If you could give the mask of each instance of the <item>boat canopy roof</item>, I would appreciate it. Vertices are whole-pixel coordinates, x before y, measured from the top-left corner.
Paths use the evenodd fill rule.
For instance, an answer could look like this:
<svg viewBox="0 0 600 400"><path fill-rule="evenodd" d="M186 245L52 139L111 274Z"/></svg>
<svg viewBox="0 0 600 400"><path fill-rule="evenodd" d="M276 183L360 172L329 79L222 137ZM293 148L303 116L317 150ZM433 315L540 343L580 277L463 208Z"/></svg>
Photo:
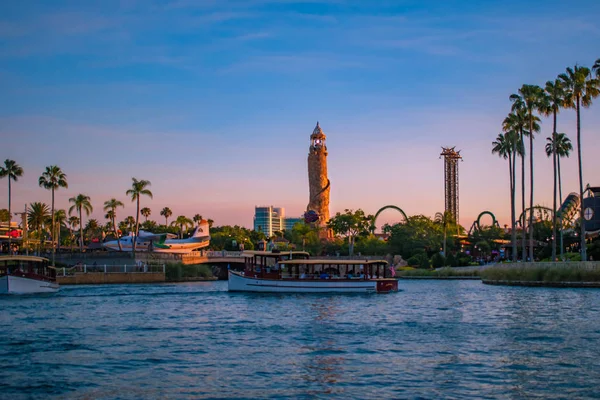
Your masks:
<svg viewBox="0 0 600 400"><path fill-rule="evenodd" d="M0 256L0 261L30 261L45 262L49 262L49 259L42 257L35 256L17 255L4 255Z"/></svg>
<svg viewBox="0 0 600 400"><path fill-rule="evenodd" d="M350 260L328 259L311 259L303 260L298 259L294 260L280 261L281 264L290 265L362 265L385 264L389 264L384 260Z"/></svg>
<svg viewBox="0 0 600 400"><path fill-rule="evenodd" d="M308 252L300 251L282 251L278 252L266 251L259 251L247 250L249 251L244 251L242 255L243 257L264 256L269 256L278 257L284 255L289 255L291 254L293 256L297 255L301 255L307 257L311 256Z"/></svg>

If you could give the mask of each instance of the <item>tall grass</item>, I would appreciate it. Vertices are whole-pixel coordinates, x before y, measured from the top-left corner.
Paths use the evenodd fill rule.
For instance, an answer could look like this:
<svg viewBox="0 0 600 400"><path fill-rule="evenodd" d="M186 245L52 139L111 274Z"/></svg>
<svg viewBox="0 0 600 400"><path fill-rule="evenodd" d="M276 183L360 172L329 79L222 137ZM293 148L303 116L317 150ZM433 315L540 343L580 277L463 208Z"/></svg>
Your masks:
<svg viewBox="0 0 600 400"><path fill-rule="evenodd" d="M422 269L402 270L397 272L397 275L401 277L405 276L410 277L410 276L419 277L468 277L479 276L480 272L479 270L470 270L466 271L462 270L458 270L448 267L435 270Z"/></svg>
<svg viewBox="0 0 600 400"><path fill-rule="evenodd" d="M600 268L593 268L578 266L538 266L518 267L494 267L481 271L481 277L485 280L510 281L558 282L600 282Z"/></svg>
<svg viewBox="0 0 600 400"><path fill-rule="evenodd" d="M212 270L210 266L206 264L188 265L184 265L181 263L167 263L165 267L165 277L166 281L180 281L189 279L194 278L213 278Z"/></svg>

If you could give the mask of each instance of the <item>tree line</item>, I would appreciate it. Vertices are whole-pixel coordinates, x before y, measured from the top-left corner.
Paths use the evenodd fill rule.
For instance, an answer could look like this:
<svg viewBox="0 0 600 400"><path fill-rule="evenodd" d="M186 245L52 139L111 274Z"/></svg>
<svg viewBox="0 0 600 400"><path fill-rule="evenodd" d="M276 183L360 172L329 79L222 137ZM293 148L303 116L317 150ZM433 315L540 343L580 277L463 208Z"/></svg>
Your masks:
<svg viewBox="0 0 600 400"><path fill-rule="evenodd" d="M186 230L201 222L204 218L198 213L191 219L183 215L178 216L169 224L169 218L174 214L169 207L165 207L160 211L160 215L165 218L165 225L159 225L155 222L147 219L153 213L149 207L141 207L141 202L143 197L153 198L150 188L151 182L147 180L132 178L131 187L125 191L125 195L136 204L136 215L127 217L117 224L117 210L125 206L123 202L115 198L105 201L103 205L104 217L109 221L105 224L101 224L95 219L89 219L84 225L84 217L88 217L93 212L93 208L90 196L81 193L69 198L70 206L67 213L64 209L55 210L55 191L69 188L67 176L59 166L53 165L47 167L40 176L38 181L39 186L51 192L51 203L50 207L43 202L32 202L27 208L26 215L29 228L41 248L46 233L50 237L52 252L52 261L54 265L56 247L60 244L60 230L68 225L71 238L75 229L79 227L79 247L82 252L85 241L84 231L91 235L108 232L116 238L120 237L123 232L129 231L135 236L139 235L140 228L159 231L158 233L169 232L178 233L182 238ZM7 159L0 168L0 178L8 178L8 209L5 213L0 210L0 221L6 221L10 224L12 220L12 182L17 182L24 172L22 167L13 160ZM12 238L9 234L9 250L12 245ZM140 215L146 219L140 223ZM208 220L209 226L212 225L213 220ZM134 252L136 244L134 240L133 245Z"/></svg>
<svg viewBox="0 0 600 400"><path fill-rule="evenodd" d="M578 162L579 198L580 251L582 260L587 260L583 202L584 186L582 167L582 132L581 109L592 106L592 101L600 95L600 59L597 59L591 68L577 65L568 68L553 80L547 81L544 87L529 84L525 84L509 97L512 104L510 112L502 123L502 132L492 144L492 153L508 161L509 171L511 215L511 226L512 230L511 241L513 261L517 261L517 223L522 229L522 259L534 260L534 175L533 142L536 134L540 132L540 116L552 118L553 127L551 135L546 140L545 152L548 157L552 157L553 164L552 251L551 259L555 261L557 257L557 242L560 242L560 254L563 255L563 221L557 213L557 194L562 201L562 188L560 168L560 158L568 157L573 149L571 141L566 134L557 131L557 116L563 109L574 109L576 114L576 145ZM516 182L517 158L521 159L521 218L516 218ZM526 170L525 163L526 153L525 138L529 138L529 208L525 207L525 180ZM526 239L527 232L529 236L528 254Z"/></svg>

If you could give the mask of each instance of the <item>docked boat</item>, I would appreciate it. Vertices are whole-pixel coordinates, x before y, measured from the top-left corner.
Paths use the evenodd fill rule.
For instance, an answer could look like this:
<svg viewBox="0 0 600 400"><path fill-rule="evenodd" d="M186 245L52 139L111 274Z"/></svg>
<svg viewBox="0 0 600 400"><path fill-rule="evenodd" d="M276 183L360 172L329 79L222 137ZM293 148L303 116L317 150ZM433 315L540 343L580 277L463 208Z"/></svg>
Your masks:
<svg viewBox="0 0 600 400"><path fill-rule="evenodd" d="M53 267L49 266L49 260L41 257L17 255L15 256L0 256L0 294L18 294L51 293L59 290L59 285L56 281L56 271Z"/></svg>
<svg viewBox="0 0 600 400"><path fill-rule="evenodd" d="M252 251L243 253L245 260L245 271L229 271L228 286L228 291L257 292L319 293L386 293L398 291L398 282L393 271L385 260L351 260L329 259L310 259L308 253L300 252L285 252L277 253L261 251Z"/></svg>

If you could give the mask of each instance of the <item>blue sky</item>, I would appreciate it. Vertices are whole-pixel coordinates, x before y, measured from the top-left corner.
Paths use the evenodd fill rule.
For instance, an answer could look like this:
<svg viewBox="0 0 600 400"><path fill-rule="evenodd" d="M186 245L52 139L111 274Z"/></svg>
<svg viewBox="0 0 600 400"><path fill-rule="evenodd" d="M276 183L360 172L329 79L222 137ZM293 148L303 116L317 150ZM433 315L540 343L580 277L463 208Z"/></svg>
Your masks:
<svg viewBox="0 0 600 400"><path fill-rule="evenodd" d="M132 176L151 181L155 198L147 203L157 220L160 207L169 206L175 215L200 213L220 224L251 225L254 205L270 204L286 207L289 215L300 215L308 202L306 162L308 139L317 119L328 136L332 212L359 207L372 214L385 204L397 204L409 214L432 214L443 209L443 165L439 158L440 146L457 145L466 159L461 165L461 224L468 225L484 208L496 213L507 224L509 211L507 167L489 151L510 105L507 97L524 83L543 84L576 63L590 66L600 55L600 2L580 1L576 7L564 1L529 2L525 1L318 1L297 2L280 0L214 1L52 1L3 2L0 6L0 129L3 143L0 158L12 158L25 168L25 177L14 186L14 207L34 201L50 202L50 195L36 185L44 166L57 163L68 175L70 188L57 194L58 207L67 207L67 199L81 192L90 195L99 220L101 204L110 197L124 198ZM583 114L585 177L591 184L600 163L594 156L600 149L600 102ZM543 139L550 134L551 124L546 120L535 150L536 203L551 204L552 166L543 153ZM576 190L576 158L564 162L565 191ZM565 110L559 118L559 130L574 136L574 112ZM382 219L392 223L398 216L387 210ZM0 183L0 199L6 199L7 187ZM135 212L129 204L122 217Z"/></svg>

